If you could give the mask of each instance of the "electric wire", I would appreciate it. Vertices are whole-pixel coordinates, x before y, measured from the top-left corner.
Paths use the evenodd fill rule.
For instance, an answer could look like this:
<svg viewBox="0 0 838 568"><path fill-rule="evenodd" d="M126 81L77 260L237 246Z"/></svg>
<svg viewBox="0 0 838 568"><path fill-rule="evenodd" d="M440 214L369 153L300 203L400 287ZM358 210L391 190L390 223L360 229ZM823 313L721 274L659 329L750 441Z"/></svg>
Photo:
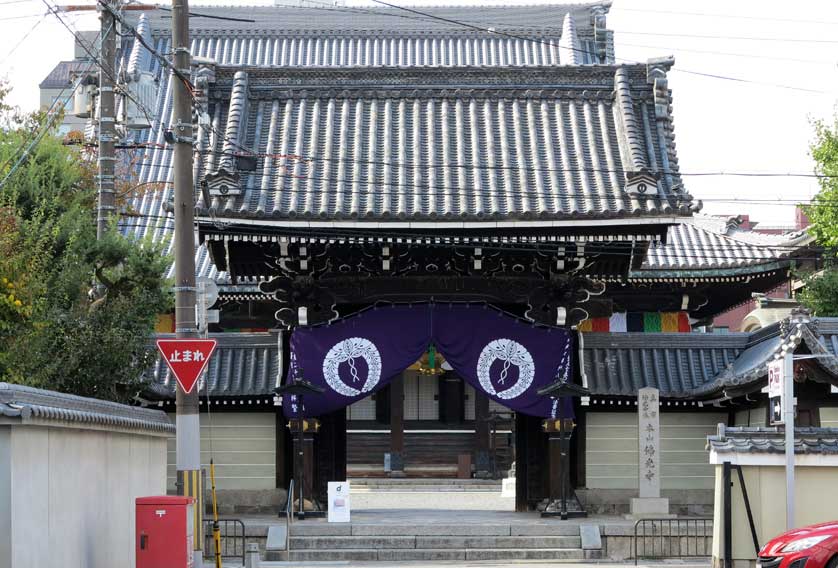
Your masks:
<svg viewBox="0 0 838 568"><path fill-rule="evenodd" d="M568 46L561 46L553 42L538 38L534 38L478 26L425 12L412 8L392 4L383 0L371 0L375 3L395 9L402 10L432 19L449 23L476 30L509 37L520 40L554 47L565 50L569 49L587 54L585 50ZM784 84L767 82L762 81L698 71L673 66L672 71L704 77L743 83L754 84L817 94L832 94L825 91ZM615 57L616 60L632 64L645 64L637 61Z"/></svg>
<svg viewBox="0 0 838 568"><path fill-rule="evenodd" d="M21 38L0 61L0 65L3 65L38 27L42 23L49 17L49 13L45 13L40 20L37 21Z"/></svg>
<svg viewBox="0 0 838 568"><path fill-rule="evenodd" d="M24 140L18 148L0 167L0 171L3 171L20 151L25 145L26 148L0 182L0 190L2 190L20 166L21 166L32 150L38 144L54 125L55 121L69 102L82 82L83 75L90 72L96 63L95 56L90 62L85 72L79 77L68 96L62 102L61 99L69 85L66 85L60 92L47 112L47 120L38 132L27 145L27 141ZM113 26L107 30L109 33ZM56 108L57 104L61 108Z"/></svg>
<svg viewBox="0 0 838 568"><path fill-rule="evenodd" d="M681 16L691 16L721 18L751 20L780 22L788 24L801 23L823 25L838 25L838 21L800 19L786 18L787 17L779 18L761 16L726 14L703 12L684 12L678 11L638 8L611 7L610 10L617 11L665 14Z"/></svg>

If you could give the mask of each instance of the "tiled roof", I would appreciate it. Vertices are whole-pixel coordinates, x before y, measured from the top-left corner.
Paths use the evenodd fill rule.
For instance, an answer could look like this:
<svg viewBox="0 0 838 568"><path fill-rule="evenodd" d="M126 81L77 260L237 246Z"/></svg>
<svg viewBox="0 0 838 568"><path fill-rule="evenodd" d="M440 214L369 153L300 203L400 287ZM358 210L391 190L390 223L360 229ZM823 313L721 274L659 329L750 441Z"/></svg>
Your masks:
<svg viewBox="0 0 838 568"><path fill-rule="evenodd" d="M634 396L641 387L654 387L660 389L662 397L707 399L715 397L731 397L757 391L766 384L768 363L778 357L784 344L796 348L803 344L812 355L834 355L838 346L838 318L820 318L804 322L793 318L752 333L730 333L726 334L588 333L580 334L580 352L583 383L594 395L613 396ZM834 384L838 384L838 359L831 357L817 357L816 361Z"/></svg>
<svg viewBox="0 0 838 568"><path fill-rule="evenodd" d="M780 428L768 427L722 427L717 435L709 436L707 440L707 449L722 454L781 454L785 452L784 430ZM838 428L795 428L795 454L799 455L808 454L838 454Z"/></svg>
<svg viewBox="0 0 838 568"><path fill-rule="evenodd" d="M105 401L6 383L0 383L0 416L18 419L24 424L41 424L50 423L77 428L103 428L125 431L140 431L160 435L174 434L174 426L165 413L157 410L146 409Z"/></svg>
<svg viewBox="0 0 838 568"><path fill-rule="evenodd" d="M584 333L580 345L581 359L580 363L589 389L593 395L635 396L638 390L645 387L652 387L660 389L662 397L675 398L689 397L693 391L712 382L719 373L734 362L745 349L749 340L749 334L704 334L694 333L682 334L660 333Z"/></svg>
<svg viewBox="0 0 838 568"><path fill-rule="evenodd" d="M207 385L211 396L224 397L271 395L278 385L279 363L279 351L276 334L266 333L222 333L209 336L218 340L219 344L208 365L204 377L199 384L201 397L205 396ZM174 399L176 382L165 362L159 356L153 367L147 372L145 377L150 383L145 396L154 399ZM158 335L159 338L174 337L167 335Z"/></svg>
<svg viewBox="0 0 838 568"><path fill-rule="evenodd" d="M792 256L813 240L804 230L781 234L766 234L740 229L733 220L723 217L697 215L690 219L670 227L666 244L652 245L642 266L637 275L654 275L651 271L698 270L725 268L739 268L770 263Z"/></svg>
<svg viewBox="0 0 838 568"><path fill-rule="evenodd" d="M238 71L225 81L221 69L210 99L220 96L220 103L211 105L210 114L226 138L222 141L208 128L198 135L205 157L199 174L212 178L219 170L235 170L231 155L243 147L261 157L256 173L240 175L241 198L213 200L217 216L307 219L445 220L606 218L690 214L692 202L676 175L662 175L658 185L659 197L639 198L626 193L626 176L629 172L678 170L670 145L669 120L656 117L654 96L644 67L573 67L506 72L486 70L367 71L362 78L347 72L276 72Z"/></svg>
<svg viewBox="0 0 838 568"><path fill-rule="evenodd" d="M83 60L60 61L39 85L39 89L62 89L66 87L70 87L72 83L72 73L81 71L90 67L90 62Z"/></svg>

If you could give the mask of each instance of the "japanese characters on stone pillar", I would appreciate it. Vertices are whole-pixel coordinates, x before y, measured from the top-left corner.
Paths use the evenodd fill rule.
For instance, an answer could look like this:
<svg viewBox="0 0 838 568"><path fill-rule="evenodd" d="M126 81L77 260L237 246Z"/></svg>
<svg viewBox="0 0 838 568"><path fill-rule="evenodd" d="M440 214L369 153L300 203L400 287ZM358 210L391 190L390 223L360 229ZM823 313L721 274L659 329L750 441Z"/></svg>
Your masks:
<svg viewBox="0 0 838 568"><path fill-rule="evenodd" d="M639 390L638 399L639 445L639 498L660 498L660 443L659 392L656 388L644 388Z"/></svg>
<svg viewBox="0 0 838 568"><path fill-rule="evenodd" d="M661 463L660 440L660 402L658 389L652 388L643 388L638 391L638 479L639 497L631 499L631 517L669 516L669 503L667 498L661 498Z"/></svg>

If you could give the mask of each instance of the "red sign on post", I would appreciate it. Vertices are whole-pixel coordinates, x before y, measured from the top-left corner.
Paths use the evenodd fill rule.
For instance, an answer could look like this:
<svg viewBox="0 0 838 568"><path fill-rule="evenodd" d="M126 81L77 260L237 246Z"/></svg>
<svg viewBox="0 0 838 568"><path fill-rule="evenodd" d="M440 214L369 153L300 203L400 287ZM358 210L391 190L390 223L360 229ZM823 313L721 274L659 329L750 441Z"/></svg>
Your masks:
<svg viewBox="0 0 838 568"><path fill-rule="evenodd" d="M213 339L162 339L157 341L157 346L168 366L174 375L178 383L185 393L189 393L194 387L199 377L204 370L217 345L217 341Z"/></svg>

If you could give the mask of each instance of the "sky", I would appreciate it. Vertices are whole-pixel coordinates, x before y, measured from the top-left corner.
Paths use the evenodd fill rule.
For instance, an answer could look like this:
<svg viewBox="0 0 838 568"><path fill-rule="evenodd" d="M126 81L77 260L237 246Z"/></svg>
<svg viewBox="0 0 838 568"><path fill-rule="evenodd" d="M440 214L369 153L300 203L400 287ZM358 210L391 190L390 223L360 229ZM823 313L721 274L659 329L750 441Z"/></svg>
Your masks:
<svg viewBox="0 0 838 568"><path fill-rule="evenodd" d="M644 61L652 57L675 56L675 65L668 75L673 98L676 141L682 173L733 172L812 173L814 165L808 149L813 140L813 119L833 122L838 98L838 2L832 0L653 0L614 0L607 26L615 32L617 62ZM49 13L44 0L0 0L0 74L13 86L9 102L29 111L38 107L38 84L60 60L73 58L73 36ZM704 203L704 214L747 215L767 226L792 226L795 207L786 203L791 200L808 201L818 190L816 178L789 177L685 176L685 189ZM515 5L521 0L387 0L403 6L454 5ZM95 13L74 13L64 15L76 30L99 29ZM346 0L346 6L374 6L370 0ZM222 1L205 0L191 5L239 4L232 0ZM524 0L526 4L552 4L555 0ZM252 0L247 5L268 5L272 2ZM93 3L88 0L74 0L73 4ZM724 76L726 80L701 74Z"/></svg>

